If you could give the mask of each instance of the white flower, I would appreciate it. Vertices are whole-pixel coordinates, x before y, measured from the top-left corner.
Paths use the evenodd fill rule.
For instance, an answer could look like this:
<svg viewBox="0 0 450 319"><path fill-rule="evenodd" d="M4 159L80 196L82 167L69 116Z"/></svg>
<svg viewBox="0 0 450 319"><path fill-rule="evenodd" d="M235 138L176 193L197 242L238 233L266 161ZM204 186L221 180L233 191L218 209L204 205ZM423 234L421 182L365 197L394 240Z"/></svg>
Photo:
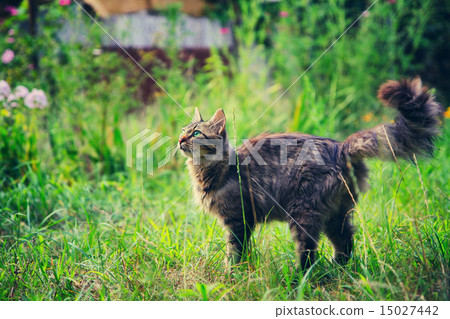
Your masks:
<svg viewBox="0 0 450 319"><path fill-rule="evenodd" d="M100 49L96 48L95 50L94 48L92 52L94 56L98 56L102 54L103 53L102 49Z"/></svg>
<svg viewBox="0 0 450 319"><path fill-rule="evenodd" d="M16 100L16 98L15 94L12 93L8 96L7 101L7 102L11 102Z"/></svg>
<svg viewBox="0 0 450 319"><path fill-rule="evenodd" d="M42 90L37 89L33 89L25 98L24 102L27 107L30 108L38 108L43 109L44 107L48 106L48 102L47 98L45 94Z"/></svg>
<svg viewBox="0 0 450 319"><path fill-rule="evenodd" d="M0 101L1 101L8 97L11 92L11 89L9 85L6 81L2 80L0 80Z"/></svg>
<svg viewBox="0 0 450 319"><path fill-rule="evenodd" d="M21 86L17 86L14 91L14 95L18 98L24 98L30 93L28 89L24 86L20 85Z"/></svg>
<svg viewBox="0 0 450 319"><path fill-rule="evenodd" d="M17 98L15 95L16 94L10 93L6 99L5 98L6 103L4 104L6 107L10 107L13 108L18 107Z"/></svg>

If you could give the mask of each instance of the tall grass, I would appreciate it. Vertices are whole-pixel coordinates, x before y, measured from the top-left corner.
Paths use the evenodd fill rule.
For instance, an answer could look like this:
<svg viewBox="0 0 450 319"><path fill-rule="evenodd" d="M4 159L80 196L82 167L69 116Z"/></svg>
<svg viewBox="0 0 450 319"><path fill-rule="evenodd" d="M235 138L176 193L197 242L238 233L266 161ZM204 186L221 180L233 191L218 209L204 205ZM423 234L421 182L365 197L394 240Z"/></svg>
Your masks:
<svg viewBox="0 0 450 319"><path fill-rule="evenodd" d="M449 131L445 127L436 157L431 160L400 164L369 161L371 189L362 195L352 217L357 227L354 256L344 270L331 261L332 248L326 239L320 240L318 263L293 289L295 251L287 226L281 223L263 224L255 232L249 258L232 276L228 276L223 263L225 242L223 230L212 216L204 213L193 203L189 179L179 153L151 177L124 166L124 142L142 129L149 128L172 138L172 148L181 129L190 119L169 96L158 93L147 106L136 98L137 87L145 77L129 60L109 51L94 57L91 49L98 48L101 31L94 24L87 30L91 43L86 46L55 41L55 17L68 19L75 25L85 18L80 10L76 13L51 6L36 47L41 55L41 70L30 71L19 61L0 70L0 76L11 82L44 88L50 96L51 107L36 123L39 127L37 163L23 162L24 174L19 179L1 174L0 209L0 299L7 300L319 300L446 300L450 297L449 266ZM233 27L237 43L236 52L213 49L202 71L191 73L193 61L185 63L177 59L176 48L168 47L173 63L168 68L151 56L145 57L153 64L152 74L181 106L191 115L196 105L206 117L220 107L226 111L230 133L235 126L238 140L266 131L296 131L342 139L351 132L391 119L393 115L375 100L377 86L386 79L408 76L415 66L410 65L434 6L433 2L409 2L398 0L395 6L381 0L324 55L262 117L258 118L341 34L361 13L344 9L344 1L288 1L270 14L257 2L239 2L241 22ZM156 154L156 162L166 157L166 148ZM19 20L7 20L6 28L13 27ZM290 14L284 18L277 16L279 9ZM236 13L230 10L227 15L234 20ZM170 10L171 22L178 17ZM31 41L24 33L22 41ZM23 49L24 61L29 52Z"/></svg>

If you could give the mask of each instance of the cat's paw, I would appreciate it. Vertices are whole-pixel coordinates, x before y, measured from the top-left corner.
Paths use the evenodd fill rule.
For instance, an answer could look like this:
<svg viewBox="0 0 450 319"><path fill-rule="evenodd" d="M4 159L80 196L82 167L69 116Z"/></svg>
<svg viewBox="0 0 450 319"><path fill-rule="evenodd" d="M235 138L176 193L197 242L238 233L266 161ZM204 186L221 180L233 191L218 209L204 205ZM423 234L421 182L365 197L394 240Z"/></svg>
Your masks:
<svg viewBox="0 0 450 319"><path fill-rule="evenodd" d="M347 264L350 258L351 257L344 253L337 253L334 255L334 259L339 265L344 266Z"/></svg>

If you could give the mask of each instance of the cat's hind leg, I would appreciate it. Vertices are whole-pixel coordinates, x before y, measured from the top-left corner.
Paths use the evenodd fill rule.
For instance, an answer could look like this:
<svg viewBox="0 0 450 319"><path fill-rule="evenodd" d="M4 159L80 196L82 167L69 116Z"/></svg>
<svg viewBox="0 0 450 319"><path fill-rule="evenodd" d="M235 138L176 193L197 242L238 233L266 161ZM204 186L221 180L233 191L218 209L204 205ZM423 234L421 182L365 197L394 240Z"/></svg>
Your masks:
<svg viewBox="0 0 450 319"><path fill-rule="evenodd" d="M342 207L336 215L332 216L325 226L325 233L332 243L334 247L334 257L335 261L342 265L346 264L350 258L353 247L353 237L354 231L353 227L351 223L351 211L354 205L350 204Z"/></svg>
<svg viewBox="0 0 450 319"><path fill-rule="evenodd" d="M321 230L321 225L320 214L312 211L293 211L289 220L289 225L293 239L296 245L296 248L299 260L299 265L302 271L305 271L315 263L315 251L317 250L318 242Z"/></svg>

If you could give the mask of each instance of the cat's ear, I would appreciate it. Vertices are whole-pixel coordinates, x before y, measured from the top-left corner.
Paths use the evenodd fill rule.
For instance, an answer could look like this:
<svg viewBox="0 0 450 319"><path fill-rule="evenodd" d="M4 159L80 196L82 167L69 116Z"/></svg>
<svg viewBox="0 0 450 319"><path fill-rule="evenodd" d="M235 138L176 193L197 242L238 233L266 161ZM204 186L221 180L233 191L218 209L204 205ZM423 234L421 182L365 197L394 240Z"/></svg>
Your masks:
<svg viewBox="0 0 450 319"><path fill-rule="evenodd" d="M203 122L203 120L199 110L196 106L195 108L195 112L193 120L195 122Z"/></svg>
<svg viewBox="0 0 450 319"><path fill-rule="evenodd" d="M226 120L225 114L222 109L218 109L213 116L208 122L213 129L220 134L225 130Z"/></svg>

